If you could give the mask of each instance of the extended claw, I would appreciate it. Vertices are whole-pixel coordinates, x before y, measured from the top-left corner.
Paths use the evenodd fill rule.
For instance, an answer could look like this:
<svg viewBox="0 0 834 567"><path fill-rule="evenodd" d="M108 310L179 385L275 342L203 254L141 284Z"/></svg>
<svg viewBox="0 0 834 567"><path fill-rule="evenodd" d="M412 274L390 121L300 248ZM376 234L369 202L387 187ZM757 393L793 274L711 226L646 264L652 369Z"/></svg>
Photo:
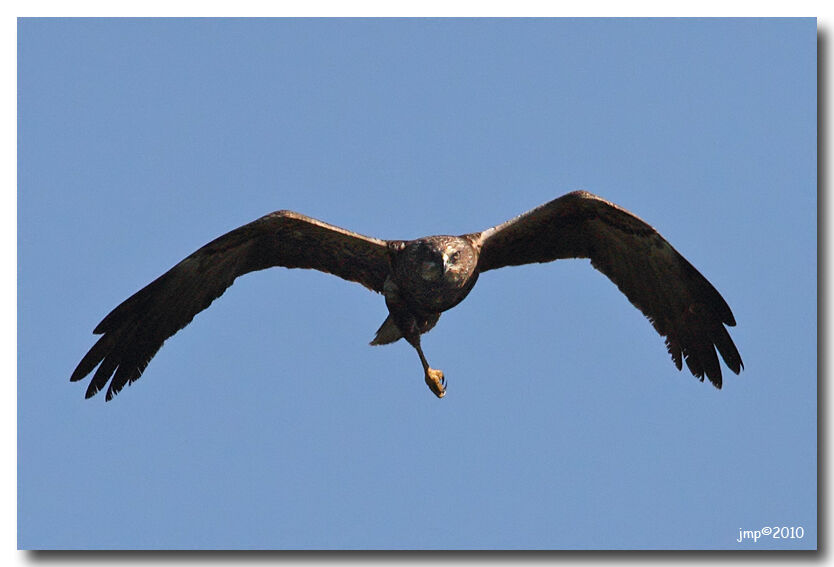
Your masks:
<svg viewBox="0 0 834 567"><path fill-rule="evenodd" d="M446 392L445 387L446 381L443 372L437 369L427 368L426 370L425 379L426 383L434 394L439 398L444 397Z"/></svg>

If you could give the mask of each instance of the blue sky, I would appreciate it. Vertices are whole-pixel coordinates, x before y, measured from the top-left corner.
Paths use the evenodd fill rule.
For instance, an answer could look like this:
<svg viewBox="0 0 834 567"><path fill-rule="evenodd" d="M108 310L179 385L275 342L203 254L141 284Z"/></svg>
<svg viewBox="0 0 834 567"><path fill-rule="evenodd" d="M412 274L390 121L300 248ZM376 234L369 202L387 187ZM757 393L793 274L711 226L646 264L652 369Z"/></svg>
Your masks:
<svg viewBox="0 0 834 567"><path fill-rule="evenodd" d="M18 546L24 548L335 548L782 549L816 547L816 21L809 20L32 20L18 26ZM739 325L730 330L747 368L738 378L727 371L721 392L675 369L659 336L609 281L582 259L485 273L470 296L423 338L427 358L448 375L448 396L439 401L426 389L415 352L405 344L366 346L386 314L383 297L319 272L275 269L246 276L162 348L140 380L110 403L82 398L86 384L69 384L69 374L96 339L90 331L109 310L204 243L271 210L292 209L365 234L391 239L482 230L576 188L595 192L635 212L653 225L717 287L732 308ZM803 539L738 541L739 532L769 526L803 527Z"/></svg>

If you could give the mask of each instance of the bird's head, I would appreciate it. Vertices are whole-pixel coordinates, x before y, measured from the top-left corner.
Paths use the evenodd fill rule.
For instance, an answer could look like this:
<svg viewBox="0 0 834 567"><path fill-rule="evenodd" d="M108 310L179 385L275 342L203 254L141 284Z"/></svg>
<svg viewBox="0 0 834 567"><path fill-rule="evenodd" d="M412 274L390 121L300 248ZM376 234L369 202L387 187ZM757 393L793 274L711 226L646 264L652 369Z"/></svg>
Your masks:
<svg viewBox="0 0 834 567"><path fill-rule="evenodd" d="M461 267L463 267L460 261L464 250L464 243L459 240L454 240L443 246L440 252L444 277L447 277L459 271Z"/></svg>
<svg viewBox="0 0 834 567"><path fill-rule="evenodd" d="M419 247L416 251L416 256L419 276L422 280L429 282L450 284L454 287L458 287L469 278L476 262L475 254L468 242L460 238L448 236L446 237L432 237L420 243Z"/></svg>
<svg viewBox="0 0 834 567"><path fill-rule="evenodd" d="M438 248L442 264L442 275L444 280L455 287L460 287L472 276L477 262L477 258L475 253L470 244L464 239L457 237L448 237Z"/></svg>

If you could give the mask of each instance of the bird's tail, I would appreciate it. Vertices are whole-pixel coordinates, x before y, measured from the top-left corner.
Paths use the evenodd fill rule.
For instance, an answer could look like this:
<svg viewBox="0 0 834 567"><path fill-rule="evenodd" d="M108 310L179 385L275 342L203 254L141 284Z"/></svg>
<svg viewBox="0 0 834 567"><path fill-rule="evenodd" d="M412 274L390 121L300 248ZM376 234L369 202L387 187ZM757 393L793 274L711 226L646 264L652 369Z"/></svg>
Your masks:
<svg viewBox="0 0 834 567"><path fill-rule="evenodd" d="M394 342L402 338L402 334L397 326L394 322L390 314L389 315L377 331L374 338L369 344L375 346L389 344Z"/></svg>

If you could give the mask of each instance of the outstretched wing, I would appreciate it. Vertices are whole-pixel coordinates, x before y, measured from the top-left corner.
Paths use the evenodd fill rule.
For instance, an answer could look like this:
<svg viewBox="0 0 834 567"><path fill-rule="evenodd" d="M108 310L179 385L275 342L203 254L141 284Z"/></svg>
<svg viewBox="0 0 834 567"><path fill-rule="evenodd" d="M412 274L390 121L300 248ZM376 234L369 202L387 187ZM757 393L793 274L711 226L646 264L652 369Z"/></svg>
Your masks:
<svg viewBox="0 0 834 567"><path fill-rule="evenodd" d="M98 366L86 393L88 399L103 388L112 377L106 396L108 401L127 384L138 379L151 359L161 347L165 340L187 325L197 313L205 309L230 286L237 277L250 272L275 266L317 269L363 285L380 293L389 270L386 241L366 237L290 211L277 211L236 229L208 243L122 303L106 316L93 331L103 335L84 357L71 376L72 381L81 380Z"/></svg>
<svg viewBox="0 0 834 567"><path fill-rule="evenodd" d="M722 374L715 347L732 371L738 374L743 366L739 353L724 325L735 326L735 319L726 302L711 284L652 227L628 211L587 192L577 191L563 196L486 231L468 236L474 243L481 246L478 268L483 271L509 266L568 258L589 258L593 266L607 276L650 321L659 334L665 337L667 348L679 370L684 359L693 375L703 380L705 374L718 389L722 384Z"/></svg>

